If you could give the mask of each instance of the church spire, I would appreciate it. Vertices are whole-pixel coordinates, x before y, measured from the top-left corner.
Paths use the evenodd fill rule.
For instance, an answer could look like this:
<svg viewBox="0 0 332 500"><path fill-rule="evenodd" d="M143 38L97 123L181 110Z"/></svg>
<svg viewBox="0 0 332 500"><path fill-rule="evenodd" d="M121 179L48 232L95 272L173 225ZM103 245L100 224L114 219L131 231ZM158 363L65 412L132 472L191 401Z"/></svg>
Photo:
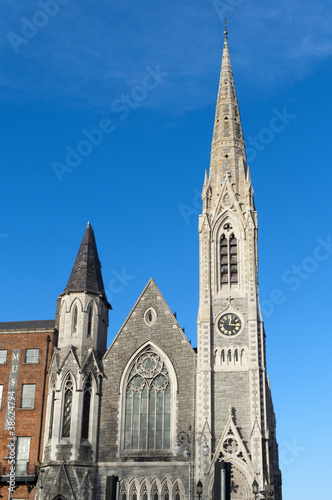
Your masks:
<svg viewBox="0 0 332 500"><path fill-rule="evenodd" d="M240 172L238 167L240 156L246 163L246 155L237 97L236 94L232 69L229 52L228 42L227 22L225 18L224 25L225 25L224 34L224 43L221 70L216 109L211 155L210 180L214 183L218 184L222 183L226 173L230 173L232 177L232 181L238 186L242 179L244 172Z"/></svg>
<svg viewBox="0 0 332 500"><path fill-rule="evenodd" d="M87 292L100 295L109 309L111 307L107 300L104 287L101 271L101 264L98 255L94 232L89 222L88 222L79 250L66 287L63 293L80 292Z"/></svg>

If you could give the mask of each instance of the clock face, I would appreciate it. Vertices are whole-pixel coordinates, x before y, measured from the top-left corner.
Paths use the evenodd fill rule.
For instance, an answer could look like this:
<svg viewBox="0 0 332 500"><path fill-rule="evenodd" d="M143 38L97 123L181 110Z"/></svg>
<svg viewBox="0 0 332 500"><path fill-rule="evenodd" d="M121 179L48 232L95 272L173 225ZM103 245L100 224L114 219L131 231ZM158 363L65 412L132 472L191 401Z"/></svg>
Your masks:
<svg viewBox="0 0 332 500"><path fill-rule="evenodd" d="M228 336L232 336L237 334L240 331L241 327L241 321L239 317L235 314L231 313L229 313L220 317L218 321L218 328L221 333Z"/></svg>

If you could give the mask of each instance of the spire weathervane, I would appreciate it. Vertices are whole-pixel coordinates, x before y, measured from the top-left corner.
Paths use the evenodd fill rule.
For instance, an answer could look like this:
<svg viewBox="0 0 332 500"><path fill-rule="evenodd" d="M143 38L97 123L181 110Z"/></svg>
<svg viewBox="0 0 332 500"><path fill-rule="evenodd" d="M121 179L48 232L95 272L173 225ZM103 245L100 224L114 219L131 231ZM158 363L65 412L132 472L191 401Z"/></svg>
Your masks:
<svg viewBox="0 0 332 500"><path fill-rule="evenodd" d="M229 23L226 19L226 17L225 17L223 22L224 26L224 36L226 41L227 39L227 34L228 36L227 28L227 24Z"/></svg>

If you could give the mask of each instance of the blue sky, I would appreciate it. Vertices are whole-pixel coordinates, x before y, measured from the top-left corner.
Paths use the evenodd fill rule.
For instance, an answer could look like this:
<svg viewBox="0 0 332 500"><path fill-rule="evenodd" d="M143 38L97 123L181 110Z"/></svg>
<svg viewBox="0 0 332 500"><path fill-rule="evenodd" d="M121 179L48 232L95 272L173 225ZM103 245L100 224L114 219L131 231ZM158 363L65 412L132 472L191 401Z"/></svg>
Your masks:
<svg viewBox="0 0 332 500"><path fill-rule="evenodd" d="M326 478L332 434L329 356L331 349L331 284L332 280L331 165L332 3L321 0L314 3L305 0L276 2L237 0L127 1L58 0L58 11L43 15L40 2L0 0L0 73L1 189L0 247L1 257L1 321L44 319L54 318L57 297L66 284L88 220L95 230L106 290L114 309L110 314L109 342L114 337L151 275L195 346L198 299L198 245L197 222L204 171L208 166L222 49L222 17L228 16L229 44L244 133L247 145L259 222L260 294L266 329L268 365L277 417L277 427L285 497L306 500L326 496ZM66 156L80 147L81 159L70 157L73 166L59 172L59 164L66 165ZM277 131L270 127L281 113L285 125ZM88 150L81 144L91 132L95 145Z"/></svg>

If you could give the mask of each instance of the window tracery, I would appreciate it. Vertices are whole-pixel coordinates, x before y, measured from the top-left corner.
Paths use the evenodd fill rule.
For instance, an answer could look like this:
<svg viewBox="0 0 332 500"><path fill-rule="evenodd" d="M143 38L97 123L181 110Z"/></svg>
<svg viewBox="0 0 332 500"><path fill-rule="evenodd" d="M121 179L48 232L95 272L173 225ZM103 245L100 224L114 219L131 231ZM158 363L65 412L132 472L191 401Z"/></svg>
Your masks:
<svg viewBox="0 0 332 500"><path fill-rule="evenodd" d="M171 389L169 375L165 365L160 356L152 349L148 348L137 358L129 374L126 390L125 413L125 434L124 447L128 450L146 450L169 449L170 445L171 396Z"/></svg>
<svg viewBox="0 0 332 500"><path fill-rule="evenodd" d="M121 485L120 496L121 500L127 500L127 492L125 484L123 484Z"/></svg>

